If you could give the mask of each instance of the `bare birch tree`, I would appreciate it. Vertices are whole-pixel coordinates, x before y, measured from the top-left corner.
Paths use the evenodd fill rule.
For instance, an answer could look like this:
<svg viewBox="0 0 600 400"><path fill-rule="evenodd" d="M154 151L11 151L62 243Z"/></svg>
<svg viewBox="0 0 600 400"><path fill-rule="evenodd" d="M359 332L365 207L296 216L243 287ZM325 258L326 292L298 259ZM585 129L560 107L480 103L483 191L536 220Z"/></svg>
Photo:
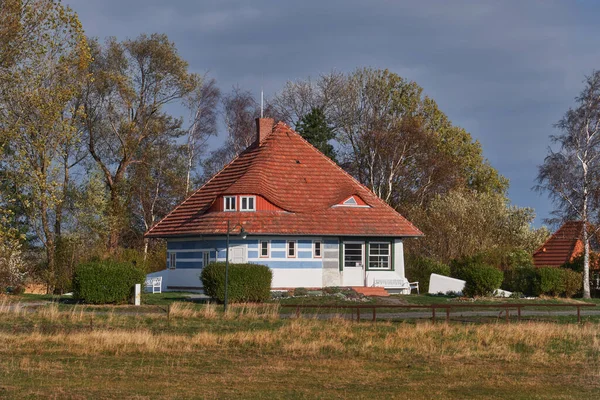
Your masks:
<svg viewBox="0 0 600 400"><path fill-rule="evenodd" d="M600 174L600 70L586 78L586 85L576 100L577 108L569 109L556 126L562 133L551 137L552 141L559 146L558 151L551 151L539 168L537 190L547 193L557 206L555 213L562 220L580 220L583 224L582 238L584 246L583 298L590 298L590 238L600 230L599 218Z"/></svg>

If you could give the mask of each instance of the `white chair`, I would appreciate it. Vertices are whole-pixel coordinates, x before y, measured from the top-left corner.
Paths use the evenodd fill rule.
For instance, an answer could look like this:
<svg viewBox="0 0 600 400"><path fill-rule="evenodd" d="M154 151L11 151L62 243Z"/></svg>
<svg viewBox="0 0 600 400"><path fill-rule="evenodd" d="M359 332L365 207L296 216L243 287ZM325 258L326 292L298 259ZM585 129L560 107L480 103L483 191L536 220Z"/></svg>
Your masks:
<svg viewBox="0 0 600 400"><path fill-rule="evenodd" d="M156 293L161 293L162 283L162 277L155 277L153 278L147 278L145 282L145 287L147 288L151 288L153 294Z"/></svg>
<svg viewBox="0 0 600 400"><path fill-rule="evenodd" d="M419 286L419 282L413 282L409 283L409 293L413 292L411 291L415 289L416 289L418 295L419 294L420 294Z"/></svg>

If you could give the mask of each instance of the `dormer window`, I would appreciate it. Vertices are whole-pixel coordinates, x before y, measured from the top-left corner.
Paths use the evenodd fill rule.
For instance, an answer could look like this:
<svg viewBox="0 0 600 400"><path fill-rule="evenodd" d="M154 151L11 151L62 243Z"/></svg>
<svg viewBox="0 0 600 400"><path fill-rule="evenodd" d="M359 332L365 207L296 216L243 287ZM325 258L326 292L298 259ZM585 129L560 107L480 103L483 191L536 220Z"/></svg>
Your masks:
<svg viewBox="0 0 600 400"><path fill-rule="evenodd" d="M338 203L332 206L333 207L347 207L370 208L370 206L361 198L357 195L353 195Z"/></svg>
<svg viewBox="0 0 600 400"><path fill-rule="evenodd" d="M240 211L256 211L256 205L255 196L241 196L240 199Z"/></svg>
<svg viewBox="0 0 600 400"><path fill-rule="evenodd" d="M236 211L236 196L224 196L224 205L223 210L226 211Z"/></svg>

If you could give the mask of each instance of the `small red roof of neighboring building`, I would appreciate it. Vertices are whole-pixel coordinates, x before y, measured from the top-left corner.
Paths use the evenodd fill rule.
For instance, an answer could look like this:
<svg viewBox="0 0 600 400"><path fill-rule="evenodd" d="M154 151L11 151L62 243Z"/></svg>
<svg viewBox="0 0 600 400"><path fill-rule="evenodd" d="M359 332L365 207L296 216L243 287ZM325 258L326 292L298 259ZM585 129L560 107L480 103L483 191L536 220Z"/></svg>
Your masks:
<svg viewBox="0 0 600 400"><path fill-rule="evenodd" d="M538 267L545 266L554 266L558 267L570 261L579 255L583 250L583 243L582 239L583 225L583 221L568 221L563 224L542 246L535 251L533 255L534 265Z"/></svg>
<svg viewBox="0 0 600 400"><path fill-rule="evenodd" d="M233 224L241 223L248 234L299 235L349 235L411 237L423 235L418 229L366 187L361 184L285 124L277 123L270 134L260 136L262 140L247 149L146 233L147 237L187 236L209 234L226 234L228 219ZM216 199L225 194L259 195L284 211L227 212L223 211L208 211ZM370 207L333 207L355 194Z"/></svg>

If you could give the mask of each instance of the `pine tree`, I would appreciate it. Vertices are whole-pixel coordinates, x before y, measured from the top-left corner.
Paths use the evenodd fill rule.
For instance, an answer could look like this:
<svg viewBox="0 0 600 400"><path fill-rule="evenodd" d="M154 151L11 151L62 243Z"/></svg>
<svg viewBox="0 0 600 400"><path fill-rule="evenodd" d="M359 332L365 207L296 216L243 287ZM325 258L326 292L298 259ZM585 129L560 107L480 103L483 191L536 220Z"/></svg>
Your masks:
<svg viewBox="0 0 600 400"><path fill-rule="evenodd" d="M310 112L302 117L297 124L296 131L309 142L324 154L333 160L337 162L334 148L328 141L335 138L335 133L328 123L324 112L322 108L312 108Z"/></svg>

